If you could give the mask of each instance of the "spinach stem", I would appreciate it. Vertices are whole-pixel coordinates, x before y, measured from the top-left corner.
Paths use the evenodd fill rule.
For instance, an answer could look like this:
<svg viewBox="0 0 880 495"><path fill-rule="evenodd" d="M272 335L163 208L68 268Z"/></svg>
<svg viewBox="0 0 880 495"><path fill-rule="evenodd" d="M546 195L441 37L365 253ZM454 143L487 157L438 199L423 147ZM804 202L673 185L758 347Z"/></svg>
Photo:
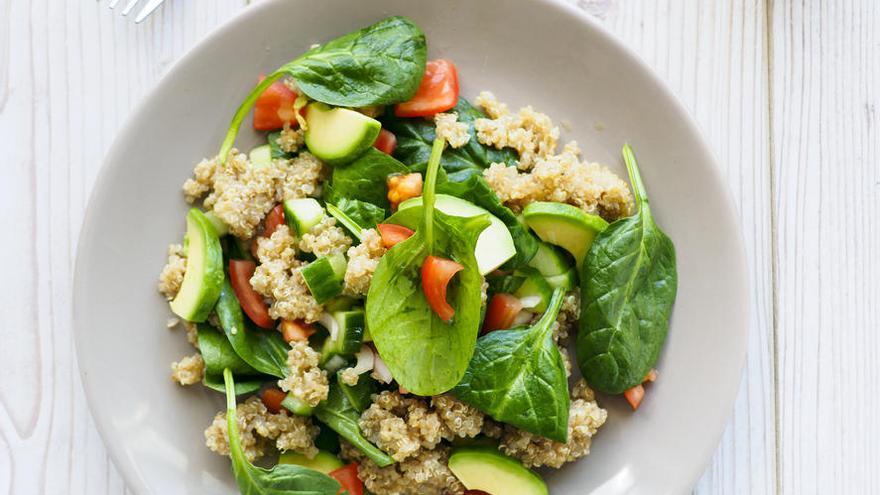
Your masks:
<svg viewBox="0 0 880 495"><path fill-rule="evenodd" d="M556 319L561 307L564 295L564 291L560 288L556 288L553 293L546 309L542 316L533 326L533 328L551 329L553 325L552 324Z"/></svg>
<svg viewBox="0 0 880 495"><path fill-rule="evenodd" d="M635 196L636 203L640 209L648 207L648 200L646 190L639 171L637 162L633 150L627 142L623 148L622 152L623 156L633 188L633 192Z"/></svg>
<svg viewBox="0 0 880 495"><path fill-rule="evenodd" d="M435 198L435 190L440 160L446 143L443 138L439 137L433 141L431 154L427 165L426 178L423 193L423 205L425 224L424 238L426 247L429 254L433 254L433 229L434 225L433 218Z"/></svg>
<svg viewBox="0 0 880 495"><path fill-rule="evenodd" d="M225 368L223 372L227 405L227 420L229 445L231 455L235 457L238 452L240 455L240 440L237 427L236 408L236 397L232 372L229 368Z"/></svg>
<svg viewBox="0 0 880 495"><path fill-rule="evenodd" d="M238 108L230 124L230 127L222 144L219 154L220 163L225 163L229 153L234 144L242 122L261 94L270 86L285 74L280 70L271 74L258 84Z"/></svg>

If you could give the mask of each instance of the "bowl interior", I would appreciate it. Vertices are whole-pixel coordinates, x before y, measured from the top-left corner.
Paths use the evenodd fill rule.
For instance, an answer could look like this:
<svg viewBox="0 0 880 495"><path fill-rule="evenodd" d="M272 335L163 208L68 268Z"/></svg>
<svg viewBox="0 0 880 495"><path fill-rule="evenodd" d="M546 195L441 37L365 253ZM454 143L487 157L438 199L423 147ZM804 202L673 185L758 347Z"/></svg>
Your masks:
<svg viewBox="0 0 880 495"><path fill-rule="evenodd" d="M181 330L165 330L170 311L155 287L168 243L181 241L186 207L179 188L199 159L216 153L231 115L260 72L267 71L305 51L311 43L322 42L392 14L408 15L426 31L431 58L448 57L457 64L465 97L488 88L514 108L529 104L551 116L563 129L563 140L577 139L588 159L608 164L624 176L619 152L626 141L635 148L658 222L676 243L679 268L679 291L668 341L659 364L660 376L638 414L631 413L621 398L602 398L610 419L594 440L591 455L547 476L553 493L679 493L690 489L715 449L737 390L745 351L746 291L741 240L728 195L706 146L679 104L646 68L604 30L572 8L549 1L499 0L435 2L406 0L375 0L370 2L277 0L258 3L209 37L182 59L133 114L109 152L91 199L80 241L75 286L75 330L80 369L94 417L112 456L135 494L236 493L227 460L205 449L203 431L223 404L220 395L199 387L181 388L169 380L169 363L191 352ZM246 125L238 142L244 150L257 141Z"/></svg>

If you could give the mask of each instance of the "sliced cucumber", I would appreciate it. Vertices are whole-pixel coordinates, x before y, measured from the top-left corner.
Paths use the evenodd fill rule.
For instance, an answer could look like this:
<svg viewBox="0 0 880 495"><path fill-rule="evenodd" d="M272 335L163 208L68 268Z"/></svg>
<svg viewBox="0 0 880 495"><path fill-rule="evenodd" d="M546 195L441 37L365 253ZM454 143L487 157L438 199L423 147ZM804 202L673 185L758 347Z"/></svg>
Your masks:
<svg viewBox="0 0 880 495"><path fill-rule="evenodd" d="M249 154L249 159L253 168L260 168L267 167L272 165L272 149L270 145L266 144L253 148Z"/></svg>
<svg viewBox="0 0 880 495"><path fill-rule="evenodd" d="M318 201L312 198L291 199L284 202L285 219L288 225L293 229L296 234L301 236L323 220L325 216L324 210Z"/></svg>
<svg viewBox="0 0 880 495"><path fill-rule="evenodd" d="M299 465L326 474L336 470L344 466L343 462L334 455L326 451L320 450L314 458L310 459L303 454L292 451L287 451L279 454L278 464L290 464Z"/></svg>
<svg viewBox="0 0 880 495"><path fill-rule="evenodd" d="M538 313L545 311L552 295L553 289L548 283L538 270L530 267L523 267L514 272L515 276L525 277L523 282L513 294L520 299L523 305L523 309Z"/></svg>
<svg viewBox="0 0 880 495"><path fill-rule="evenodd" d="M292 393L288 393L287 397L281 401L281 405L286 409L292 413L299 416L311 416L313 412L313 407L309 405L300 399L292 395Z"/></svg>
<svg viewBox="0 0 880 495"><path fill-rule="evenodd" d="M336 326L335 331L329 327L330 335L325 341L322 350L321 365L328 369L328 363L335 357L347 357L356 353L362 345L365 326L364 309L357 309L333 312L330 316L330 320L323 318L319 321L326 326Z"/></svg>
<svg viewBox="0 0 880 495"><path fill-rule="evenodd" d="M564 273L558 275L546 276L545 279L552 288L560 288L567 291L573 289L577 284L577 274L575 268L572 268Z"/></svg>
<svg viewBox="0 0 880 495"><path fill-rule="evenodd" d="M301 273L310 291L317 302L321 304L341 294L343 289L344 281L344 277L347 265L345 257L340 253L335 253L330 255L320 257L307 265L301 269Z"/></svg>
<svg viewBox="0 0 880 495"><path fill-rule="evenodd" d="M566 255L556 248L547 243L541 242L534 257L529 261L528 265L536 269L544 276L548 277L562 274L572 268L573 264L566 259Z"/></svg>

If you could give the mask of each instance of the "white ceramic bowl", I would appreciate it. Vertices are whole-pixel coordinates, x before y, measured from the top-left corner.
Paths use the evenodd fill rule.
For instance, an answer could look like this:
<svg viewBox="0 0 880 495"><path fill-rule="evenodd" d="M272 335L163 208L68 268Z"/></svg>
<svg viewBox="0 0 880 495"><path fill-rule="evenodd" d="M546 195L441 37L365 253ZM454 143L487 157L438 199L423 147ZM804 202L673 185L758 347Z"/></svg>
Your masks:
<svg viewBox="0 0 880 495"><path fill-rule="evenodd" d="M169 363L190 351L182 332L164 329L170 310L155 288L167 244L182 238L186 207L179 188L199 159L216 153L233 112L254 83L254 77L304 52L311 43L326 41L394 13L411 17L427 34L430 56L451 58L457 64L465 97L487 88L513 106L531 104L572 130L563 136L579 140L587 158L609 164L625 175L619 152L624 141L634 145L658 221L677 244L679 290L669 337L659 365L660 380L651 387L643 407L633 415L620 397L603 400L610 419L594 440L591 455L548 476L552 494L612 493L684 493L692 487L716 447L736 395L745 354L747 300L743 251L734 210L711 154L685 110L655 76L627 49L582 12L550 0L417 1L413 0L321 1L268 0L247 8L181 59L132 115L109 152L91 198L79 244L75 285L75 328L79 365L93 415L112 458L136 494L236 493L227 460L204 448L203 431L223 404L219 395L199 387L181 388L169 380ZM238 142L245 150L257 140L245 130Z"/></svg>

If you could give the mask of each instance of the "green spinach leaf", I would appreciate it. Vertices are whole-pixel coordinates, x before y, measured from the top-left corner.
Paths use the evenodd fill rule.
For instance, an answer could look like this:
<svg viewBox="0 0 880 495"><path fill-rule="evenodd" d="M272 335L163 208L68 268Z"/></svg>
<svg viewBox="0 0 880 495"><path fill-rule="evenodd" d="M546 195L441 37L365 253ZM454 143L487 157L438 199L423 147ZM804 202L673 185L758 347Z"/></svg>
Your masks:
<svg viewBox="0 0 880 495"><path fill-rule="evenodd" d="M390 156L372 147L351 163L333 168L330 185L325 195L325 200L336 205L346 199L352 199L372 204L387 211L391 208L387 196L387 176L394 174L404 174L409 173L409 169L402 163Z"/></svg>
<svg viewBox="0 0 880 495"><path fill-rule="evenodd" d="M581 289L583 305L576 348L579 367L591 386L604 393L617 394L641 383L650 369L654 367L667 334L670 316L677 289L676 257L672 241L654 222L646 193L632 149L626 144L623 151L639 211L635 215L615 221L605 230L597 235L581 269Z"/></svg>
<svg viewBox="0 0 880 495"><path fill-rule="evenodd" d="M328 398L317 406L314 411L314 415L323 423L336 432L343 438L357 448L376 464L381 467L387 466L394 463L393 458L368 441L362 434L358 423L360 416L334 377L331 383Z"/></svg>
<svg viewBox="0 0 880 495"><path fill-rule="evenodd" d="M392 104L410 99L418 88L424 75L427 53L425 36L415 24L402 17L397 16L387 18L374 24L326 43L311 50L276 70L259 83L240 106L232 120L229 130L219 153L221 160L225 160L233 144L241 123L258 98L271 84L285 76L293 77L301 91L310 98L330 105L352 107Z"/></svg>
<svg viewBox="0 0 880 495"><path fill-rule="evenodd" d="M461 379L472 356L480 323L481 309L480 293L482 280L474 256L474 250L479 234L490 224L486 215L466 218L448 216L434 209L435 189L440 156L445 143L439 138L435 142L429 162L426 182L423 192L423 217L414 235L390 249L382 258L374 274L367 297L366 310L367 323L377 349L398 383L413 393L420 395L436 395L449 390ZM447 299L456 310L451 322L442 321L429 306L421 287L421 267L425 257L437 253L465 266L448 288Z"/></svg>
<svg viewBox="0 0 880 495"><path fill-rule="evenodd" d="M199 349L205 364L205 375L202 383L207 387L223 393L225 389L222 378L223 370L227 368L240 377L248 377L245 381L238 380L235 389L236 395L241 395L253 392L260 388L265 378L237 355L224 335L208 324L200 323L197 327Z"/></svg>
<svg viewBox="0 0 880 495"><path fill-rule="evenodd" d="M375 380L367 374L363 374L360 376L357 384L352 386L344 383L339 377L343 370L340 370L337 374L338 387L341 389L352 406L360 414L372 404L372 395L377 393L377 384Z"/></svg>
<svg viewBox="0 0 880 495"><path fill-rule="evenodd" d="M267 140L270 147L271 153L271 158L276 159L281 158L288 159L293 157L295 153L290 153L283 151L278 141L281 135L281 131L277 131L268 134Z"/></svg>
<svg viewBox="0 0 880 495"><path fill-rule="evenodd" d="M459 97L457 105L449 113L458 113L458 121L467 124L470 139L466 145L460 148L449 148L444 151L441 161L441 166L455 181L455 174L462 171L472 169L480 171L493 163L505 163L509 165L515 165L518 157L514 149L507 148L499 150L482 144L477 140L474 125L476 119L486 117L479 109L473 106L464 97ZM427 161L431 153L432 144L436 136L434 121L418 118L401 118L395 116L390 109L383 118L383 126L395 134L398 143L393 155L406 164L411 165Z"/></svg>
<svg viewBox="0 0 880 495"><path fill-rule="evenodd" d="M234 351L241 359L259 372L279 378L284 378L288 372L287 363L287 358L289 347L279 332L257 328L253 325L246 325L242 309L227 277L221 289L221 293L215 308L219 320L228 341Z"/></svg>
<svg viewBox="0 0 880 495"><path fill-rule="evenodd" d="M227 420L230 454L233 472L242 495L336 495L341 487L335 479L323 473L294 464L279 464L270 469L256 467L248 461L242 450L237 420L234 379L231 370L227 369L223 371L227 403Z"/></svg>
<svg viewBox="0 0 880 495"><path fill-rule="evenodd" d="M375 228L377 224L382 222L385 217L385 210L373 204L355 199L341 198L336 205L329 203L326 205L329 213L353 235L362 241L362 233L364 229L368 229Z"/></svg>
<svg viewBox="0 0 880 495"><path fill-rule="evenodd" d="M508 423L531 433L543 436L559 442L566 442L570 401L567 378L564 363L559 351L552 338L552 330L564 296L562 289L556 289L544 314L533 326L490 332L478 340L474 356L462 380L453 390L453 394L461 400L477 408L501 422Z"/></svg>

